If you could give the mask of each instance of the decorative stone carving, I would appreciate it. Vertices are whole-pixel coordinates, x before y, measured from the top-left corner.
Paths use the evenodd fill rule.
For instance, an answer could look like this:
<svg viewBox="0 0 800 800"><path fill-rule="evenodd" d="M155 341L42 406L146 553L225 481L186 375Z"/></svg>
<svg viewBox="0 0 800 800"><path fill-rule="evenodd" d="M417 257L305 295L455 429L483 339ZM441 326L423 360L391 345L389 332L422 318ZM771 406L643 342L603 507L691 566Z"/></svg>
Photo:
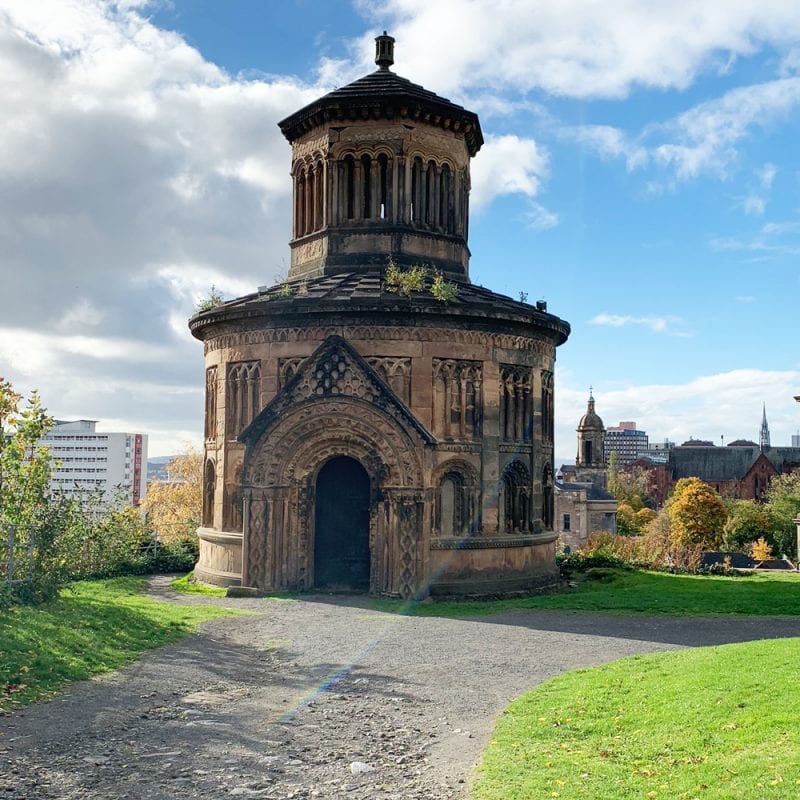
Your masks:
<svg viewBox="0 0 800 800"><path fill-rule="evenodd" d="M446 439L474 440L481 437L482 405L481 387L482 381L482 362L433 358L433 431L436 435Z"/></svg>
<svg viewBox="0 0 800 800"><path fill-rule="evenodd" d="M448 342L533 352L552 359L556 350L550 342L529 337L450 328L430 327L421 324L413 327L387 326L339 326L298 328L290 327L270 328L217 335L205 341L206 353L252 345L286 342L322 341L330 335L340 335L350 341L371 341L375 340L396 341Z"/></svg>

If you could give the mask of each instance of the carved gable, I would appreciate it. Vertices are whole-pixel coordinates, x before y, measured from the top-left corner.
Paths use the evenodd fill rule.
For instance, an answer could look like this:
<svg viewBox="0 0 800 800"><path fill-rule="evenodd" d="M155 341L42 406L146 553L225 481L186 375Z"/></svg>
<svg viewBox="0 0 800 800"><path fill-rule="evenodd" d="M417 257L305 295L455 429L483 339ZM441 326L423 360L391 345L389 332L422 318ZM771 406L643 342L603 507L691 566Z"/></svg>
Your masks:
<svg viewBox="0 0 800 800"><path fill-rule="evenodd" d="M299 404L316 401L323 401L327 398L348 398L369 403L379 408L428 444L434 443L435 439L416 418L409 409L372 366L342 337L333 335L328 337L312 355L303 361L274 398L242 433L239 440L249 445L254 443L269 426L286 410Z"/></svg>

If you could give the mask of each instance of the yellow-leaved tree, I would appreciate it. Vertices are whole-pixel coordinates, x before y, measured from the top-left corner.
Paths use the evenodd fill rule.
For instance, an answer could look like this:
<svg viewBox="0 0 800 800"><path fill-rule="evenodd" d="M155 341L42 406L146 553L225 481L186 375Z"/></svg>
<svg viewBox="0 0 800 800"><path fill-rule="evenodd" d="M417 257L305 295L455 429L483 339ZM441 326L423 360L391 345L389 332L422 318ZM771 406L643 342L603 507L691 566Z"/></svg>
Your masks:
<svg viewBox="0 0 800 800"><path fill-rule="evenodd" d="M719 546L727 516L727 511L724 503L716 490L697 477L679 479L666 507L670 522L670 537L673 544L684 547L694 545L707 549L713 549Z"/></svg>
<svg viewBox="0 0 800 800"><path fill-rule="evenodd" d="M167 481L150 482L143 505L149 525L160 541L167 542L180 540L194 536L200 523L202 511L202 478L203 460L202 455L197 449L189 448L183 453L175 457L166 467L168 477Z"/></svg>

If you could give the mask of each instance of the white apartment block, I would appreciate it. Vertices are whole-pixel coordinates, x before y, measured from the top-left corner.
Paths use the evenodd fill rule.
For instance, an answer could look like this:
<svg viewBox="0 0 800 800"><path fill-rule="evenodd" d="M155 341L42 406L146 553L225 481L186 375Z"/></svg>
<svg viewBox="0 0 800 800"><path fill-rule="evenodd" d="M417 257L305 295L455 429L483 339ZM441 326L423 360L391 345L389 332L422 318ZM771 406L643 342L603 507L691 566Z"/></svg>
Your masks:
<svg viewBox="0 0 800 800"><path fill-rule="evenodd" d="M119 492L127 503L136 505L145 497L146 489L147 436L139 433L97 432L95 420L78 420L72 421L56 420L53 428L40 442L49 448L57 464L51 479L51 491L62 491L68 495L101 491L105 499L110 500Z"/></svg>

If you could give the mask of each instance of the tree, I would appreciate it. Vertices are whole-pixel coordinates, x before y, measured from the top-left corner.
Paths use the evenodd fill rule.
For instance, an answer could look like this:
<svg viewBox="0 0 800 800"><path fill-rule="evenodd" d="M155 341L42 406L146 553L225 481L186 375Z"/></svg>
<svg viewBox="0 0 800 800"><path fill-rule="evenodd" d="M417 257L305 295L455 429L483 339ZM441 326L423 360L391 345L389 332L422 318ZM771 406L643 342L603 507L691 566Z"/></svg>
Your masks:
<svg viewBox="0 0 800 800"><path fill-rule="evenodd" d="M149 524L159 540L167 542L193 537L197 528L200 524L202 511L202 487L203 461L202 454L195 449L190 448L170 462L166 467L168 478L167 482L154 482L149 485L147 494L142 504L147 515Z"/></svg>
<svg viewBox="0 0 800 800"><path fill-rule="evenodd" d="M618 502L627 504L635 513L647 506L653 506L650 494L652 486L652 478L650 472L645 468L636 466L625 469L619 468L617 452L612 452L609 458L609 466L608 489Z"/></svg>
<svg viewBox="0 0 800 800"><path fill-rule="evenodd" d="M753 542L751 548L751 555L754 560L760 562L766 561L772 558L772 548L762 536L757 541Z"/></svg>
<svg viewBox="0 0 800 800"><path fill-rule="evenodd" d="M734 551L746 552L751 544L762 536L768 541L772 542L772 530L769 516L765 508L751 500L733 500L728 503L728 516L723 529L723 544L726 549Z"/></svg>
<svg viewBox="0 0 800 800"><path fill-rule="evenodd" d="M21 407L22 397L12 389L10 382L0 378L0 520L7 525L34 526L40 523L49 485L52 468L52 460L48 448L39 445L40 440L52 426L52 419L47 416L36 392L32 393L25 407Z"/></svg>
<svg viewBox="0 0 800 800"><path fill-rule="evenodd" d="M796 528L793 521L800 513L800 471L773 476L770 482L765 495L766 502L765 506L768 514L775 553L791 555L796 554Z"/></svg>
<svg viewBox="0 0 800 800"><path fill-rule="evenodd" d="M683 478L678 481L666 507L670 521L670 534L673 544L683 546L698 545L706 549L714 549L720 545L727 512L724 503L714 488L697 478Z"/></svg>

